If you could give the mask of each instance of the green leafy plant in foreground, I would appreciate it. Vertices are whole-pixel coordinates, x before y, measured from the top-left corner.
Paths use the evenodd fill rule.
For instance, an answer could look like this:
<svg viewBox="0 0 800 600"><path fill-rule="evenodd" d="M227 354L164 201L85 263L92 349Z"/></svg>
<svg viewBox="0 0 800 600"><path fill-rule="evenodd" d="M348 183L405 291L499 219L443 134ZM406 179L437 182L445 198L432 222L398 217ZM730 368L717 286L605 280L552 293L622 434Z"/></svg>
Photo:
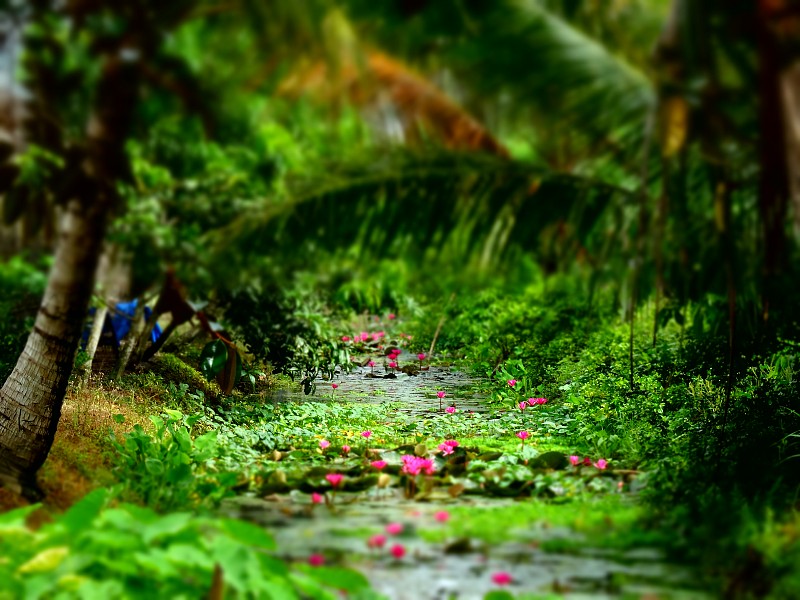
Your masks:
<svg viewBox="0 0 800 600"><path fill-rule="evenodd" d="M191 428L201 419L202 415L186 416L176 410L165 410L164 417L150 416L156 431L151 435L138 424L121 439L112 436L111 442L115 451L116 473L123 486L123 496L133 498L156 510L166 511L204 504L212 506L231 493L238 479L237 473L217 471L213 462L220 454L217 438L217 430L212 430L192 439Z"/></svg>
<svg viewBox="0 0 800 600"><path fill-rule="evenodd" d="M181 512L161 516L151 509L128 504L108 507L114 493L100 488L91 493L55 521L33 531L26 524L26 519L38 506L17 509L0 516L0 599L141 599L163 598L190 599L206 597L213 588L224 588L224 598L276 598L291 600L306 596L325 600L338 598L338 589L354 592L368 588L367 580L357 572L338 567L294 568L273 556L275 544L270 533L252 524L232 519L201 517Z"/></svg>

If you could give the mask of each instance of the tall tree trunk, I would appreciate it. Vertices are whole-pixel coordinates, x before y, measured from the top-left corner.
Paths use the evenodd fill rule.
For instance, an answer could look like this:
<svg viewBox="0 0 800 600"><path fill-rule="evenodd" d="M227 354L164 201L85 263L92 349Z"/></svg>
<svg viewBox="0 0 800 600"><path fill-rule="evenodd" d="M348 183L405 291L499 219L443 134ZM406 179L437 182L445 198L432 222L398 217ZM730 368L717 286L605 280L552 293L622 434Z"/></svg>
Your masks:
<svg viewBox="0 0 800 600"><path fill-rule="evenodd" d="M124 147L133 110L137 103L138 81L137 59L132 60L120 52L104 56L91 114L88 121L81 170L82 182L74 197L67 202L60 235L42 304L22 355L0 391L0 484L32 496L39 494L34 477L48 455L53 442L93 286L108 217L117 200L116 182L127 174L129 168Z"/></svg>
<svg viewBox="0 0 800 600"><path fill-rule="evenodd" d="M102 203L88 204L75 200L68 204L55 257L42 303L32 331L17 364L0 391L0 483L18 491L36 493L35 474L43 463L53 442L81 331L93 286L96 267L105 230L107 212Z"/></svg>
<svg viewBox="0 0 800 600"><path fill-rule="evenodd" d="M759 204L763 229L764 247L764 273L766 280L766 292L764 316L768 315L769 301L774 292L771 288L773 279L781 271L785 261L785 218L787 210L789 187L787 163L787 142L781 98L781 57L778 42L770 28L766 11L762 8L758 21L759 78L760 168Z"/></svg>
<svg viewBox="0 0 800 600"><path fill-rule="evenodd" d="M790 191L794 225L794 235L796 239L800 239L800 62L795 62L791 67L785 70L782 79L782 94L784 117L786 125L786 141L787 147Z"/></svg>

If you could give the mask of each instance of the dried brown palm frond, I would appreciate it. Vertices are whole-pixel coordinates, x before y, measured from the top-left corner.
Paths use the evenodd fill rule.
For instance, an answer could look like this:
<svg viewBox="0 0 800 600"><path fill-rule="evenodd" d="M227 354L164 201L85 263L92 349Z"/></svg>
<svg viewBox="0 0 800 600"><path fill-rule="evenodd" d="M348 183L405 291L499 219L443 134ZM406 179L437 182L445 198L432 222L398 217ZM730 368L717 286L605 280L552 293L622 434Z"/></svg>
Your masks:
<svg viewBox="0 0 800 600"><path fill-rule="evenodd" d="M335 102L344 99L356 106L373 119L392 120L394 126L401 128L401 140L413 142L425 136L435 138L448 148L456 150L479 150L503 157L508 157L508 151L488 130L462 107L425 77L415 72L407 65L383 52L375 50L360 56L354 56L334 66L323 61L306 62L281 84L279 93L288 96L310 95L324 102Z"/></svg>

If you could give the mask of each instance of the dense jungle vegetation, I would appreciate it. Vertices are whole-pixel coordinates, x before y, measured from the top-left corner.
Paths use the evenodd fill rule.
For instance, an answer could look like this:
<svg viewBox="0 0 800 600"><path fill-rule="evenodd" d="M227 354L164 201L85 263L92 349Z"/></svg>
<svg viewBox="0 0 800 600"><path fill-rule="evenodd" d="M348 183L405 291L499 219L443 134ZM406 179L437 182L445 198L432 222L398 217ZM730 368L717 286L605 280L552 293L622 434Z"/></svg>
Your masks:
<svg viewBox="0 0 800 600"><path fill-rule="evenodd" d="M8 0L0 3L0 555L0 599L245 598L310 599L800 598L800 268L800 8L791 0L302 0Z"/></svg>

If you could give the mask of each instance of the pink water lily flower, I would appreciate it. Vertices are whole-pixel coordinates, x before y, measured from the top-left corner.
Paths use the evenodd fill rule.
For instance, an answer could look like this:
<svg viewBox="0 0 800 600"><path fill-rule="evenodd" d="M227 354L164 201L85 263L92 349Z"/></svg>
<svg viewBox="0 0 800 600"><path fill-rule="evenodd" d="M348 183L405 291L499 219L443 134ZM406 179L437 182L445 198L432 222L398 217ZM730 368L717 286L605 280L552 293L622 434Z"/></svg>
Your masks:
<svg viewBox="0 0 800 600"><path fill-rule="evenodd" d="M311 498L312 504L319 504L323 502L325 497L321 494L314 492L311 494Z"/></svg>
<svg viewBox="0 0 800 600"><path fill-rule="evenodd" d="M513 580L513 579L510 573L501 571L492 574L491 578L493 583L502 586L510 584Z"/></svg>
<svg viewBox="0 0 800 600"><path fill-rule="evenodd" d="M343 479L343 475L339 474L332 473L325 476L326 480L334 487L338 487L340 483L341 483Z"/></svg>
<svg viewBox="0 0 800 600"><path fill-rule="evenodd" d="M438 522L439 522L443 523L448 521L450 517L450 514L446 511L439 511L434 514L434 519Z"/></svg>
<svg viewBox="0 0 800 600"><path fill-rule="evenodd" d="M586 466L591 466L592 462L590 457L584 457L583 461L583 465Z"/></svg>
<svg viewBox="0 0 800 600"><path fill-rule="evenodd" d="M348 336L342 336L341 339L342 341L347 342L351 340L352 339Z"/></svg>
<svg viewBox="0 0 800 600"><path fill-rule="evenodd" d="M447 394L443 391L437 391L437 397L440 399L444 398L446 395Z"/></svg>
<svg viewBox="0 0 800 600"><path fill-rule="evenodd" d="M309 556L308 561L309 564L314 567L322 566L325 561L323 554L313 554Z"/></svg>
<svg viewBox="0 0 800 600"><path fill-rule="evenodd" d="M456 411L457 410L455 406L449 406L445 409L448 414L454 414Z"/></svg>
<svg viewBox="0 0 800 600"><path fill-rule="evenodd" d="M547 399L543 398L530 398L527 403L531 406L539 405L543 405L547 403L548 401Z"/></svg>
<svg viewBox="0 0 800 600"><path fill-rule="evenodd" d="M338 384L334 383L331 384L332 389L336 390L339 387Z"/></svg>
<svg viewBox="0 0 800 600"><path fill-rule="evenodd" d="M413 475L415 476L421 473L425 473L427 475L432 475L435 467L432 460L418 457L411 455L403 455L401 459L403 463L402 472L408 475Z"/></svg>
<svg viewBox="0 0 800 600"><path fill-rule="evenodd" d="M400 523L394 522L388 524L385 529L388 534L393 535L398 535L403 532L404 526Z"/></svg>
<svg viewBox="0 0 800 600"><path fill-rule="evenodd" d="M382 470L387 465L386 461L382 460L375 460L370 463L370 465L374 468L378 470Z"/></svg>
<svg viewBox="0 0 800 600"><path fill-rule="evenodd" d="M445 457L446 456L454 453L454 448L444 443L443 443L439 445L438 444L438 448L442 453Z"/></svg>
<svg viewBox="0 0 800 600"><path fill-rule="evenodd" d="M345 444L346 445L342 445L341 450L342 453L346 455L348 454L351 449L351 447L350 446Z"/></svg>
<svg viewBox="0 0 800 600"><path fill-rule="evenodd" d="M604 459L599 459L594 465L597 469L601 470L605 470L607 468L608 464L606 460Z"/></svg>
<svg viewBox="0 0 800 600"><path fill-rule="evenodd" d="M528 431L526 431L522 430L524 431L519 431L516 435L519 439L524 440L528 438L530 436L529 435Z"/></svg>
<svg viewBox="0 0 800 600"><path fill-rule="evenodd" d="M376 534L369 537L367 541L367 546L370 548L382 548L385 544L387 540L386 536L380 534Z"/></svg>
<svg viewBox="0 0 800 600"><path fill-rule="evenodd" d="M517 383L517 380L515 379L511 379L507 381L508 385L513 388Z"/></svg>
<svg viewBox="0 0 800 600"><path fill-rule="evenodd" d="M394 360L390 362L389 362L388 366L393 369L396 368L397 368L397 364Z"/></svg>
<svg viewBox="0 0 800 600"><path fill-rule="evenodd" d="M445 444L453 448L458 447L460 443L456 440L452 439L450 440L445 440L444 443Z"/></svg>
<svg viewBox="0 0 800 600"><path fill-rule="evenodd" d="M392 556L396 559L402 559L406 552L405 547L400 544L396 544L391 547L390 552Z"/></svg>
<svg viewBox="0 0 800 600"><path fill-rule="evenodd" d="M319 447L324 450L325 449L329 447L331 445L329 441L324 439L319 441Z"/></svg>
<svg viewBox="0 0 800 600"><path fill-rule="evenodd" d="M377 364L375 362L374 360L370 360L368 363L368 366L373 367Z"/></svg>
<svg viewBox="0 0 800 600"><path fill-rule="evenodd" d="M387 316L389 320L394 320L396 317L397 316L393 313L389 313Z"/></svg>
<svg viewBox="0 0 800 600"><path fill-rule="evenodd" d="M524 402L520 402L518 406L521 411L525 411L523 410L528 406L528 402L522 401Z"/></svg>
<svg viewBox="0 0 800 600"><path fill-rule="evenodd" d="M581 460L579 456L575 455L571 455L568 457L572 466L577 466L580 464Z"/></svg>
<svg viewBox="0 0 800 600"><path fill-rule="evenodd" d="M418 360L423 361L426 357L427 356L423 353L419 353L417 356Z"/></svg>
<svg viewBox="0 0 800 600"><path fill-rule="evenodd" d="M368 430L367 431L363 431L360 435L368 440L372 433L372 432Z"/></svg>

